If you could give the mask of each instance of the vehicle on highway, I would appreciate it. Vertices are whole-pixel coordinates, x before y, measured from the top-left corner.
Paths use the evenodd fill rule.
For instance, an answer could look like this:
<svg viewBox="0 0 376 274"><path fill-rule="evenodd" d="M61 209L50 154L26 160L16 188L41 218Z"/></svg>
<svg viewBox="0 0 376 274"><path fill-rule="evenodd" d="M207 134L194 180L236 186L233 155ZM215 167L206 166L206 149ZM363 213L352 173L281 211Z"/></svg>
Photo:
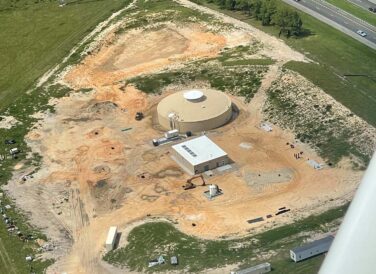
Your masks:
<svg viewBox="0 0 376 274"><path fill-rule="evenodd" d="M370 7L369 10L370 11L376 13L376 8L374 8Z"/></svg>
<svg viewBox="0 0 376 274"><path fill-rule="evenodd" d="M361 30L358 30L356 33L363 37L367 36L367 33Z"/></svg>

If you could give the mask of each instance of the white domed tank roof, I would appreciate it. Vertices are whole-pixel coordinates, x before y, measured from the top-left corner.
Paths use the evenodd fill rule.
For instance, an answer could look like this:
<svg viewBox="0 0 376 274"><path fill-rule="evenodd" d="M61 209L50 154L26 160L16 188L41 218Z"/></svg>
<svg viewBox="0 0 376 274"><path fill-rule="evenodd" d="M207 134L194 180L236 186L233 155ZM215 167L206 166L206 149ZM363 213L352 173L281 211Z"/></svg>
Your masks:
<svg viewBox="0 0 376 274"><path fill-rule="evenodd" d="M232 103L230 98L223 92L210 89L205 89L203 90L185 90L176 92L162 99L157 106L157 111L159 124L164 128L169 130L177 128L181 133L187 131L198 132L213 129L222 126L230 120L232 116ZM175 128L171 128L172 125Z"/></svg>
<svg viewBox="0 0 376 274"><path fill-rule="evenodd" d="M189 90L183 93L184 98L190 101L195 101L199 100L203 98L204 94L202 91L198 90L194 90L196 89L192 90Z"/></svg>

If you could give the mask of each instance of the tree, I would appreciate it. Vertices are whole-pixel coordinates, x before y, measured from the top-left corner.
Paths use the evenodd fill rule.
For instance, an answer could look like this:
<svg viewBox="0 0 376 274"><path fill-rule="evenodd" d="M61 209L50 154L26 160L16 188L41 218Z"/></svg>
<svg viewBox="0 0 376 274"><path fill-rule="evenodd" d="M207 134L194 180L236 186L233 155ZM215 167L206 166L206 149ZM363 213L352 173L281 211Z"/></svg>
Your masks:
<svg viewBox="0 0 376 274"><path fill-rule="evenodd" d="M276 13L277 9L276 2L273 0L264 0L262 3L260 10L260 20L262 21L262 25L270 25L272 20L271 21L272 16Z"/></svg>
<svg viewBox="0 0 376 274"><path fill-rule="evenodd" d="M302 24L303 24L301 19L299 15L295 10L294 12L292 12L290 16L291 18L289 23L290 23L289 27L290 27L292 35L298 36L301 34L302 28Z"/></svg>
<svg viewBox="0 0 376 274"><path fill-rule="evenodd" d="M233 10L235 9L236 1L237 0L225 0L225 9Z"/></svg>
<svg viewBox="0 0 376 274"><path fill-rule="evenodd" d="M250 5L250 14L252 14L257 20L261 20L260 17L260 12L262 4L262 1L260 0L251 0Z"/></svg>
<svg viewBox="0 0 376 274"><path fill-rule="evenodd" d="M236 2L235 9L240 10L247 12L249 12L250 6L250 0L236 0Z"/></svg>
<svg viewBox="0 0 376 274"><path fill-rule="evenodd" d="M274 24L280 27L280 31L279 35L284 34L288 37L291 35L295 35L297 36L301 34L302 21L300 17L297 12L294 11L289 8L283 7L279 7L276 12L272 17L272 24Z"/></svg>

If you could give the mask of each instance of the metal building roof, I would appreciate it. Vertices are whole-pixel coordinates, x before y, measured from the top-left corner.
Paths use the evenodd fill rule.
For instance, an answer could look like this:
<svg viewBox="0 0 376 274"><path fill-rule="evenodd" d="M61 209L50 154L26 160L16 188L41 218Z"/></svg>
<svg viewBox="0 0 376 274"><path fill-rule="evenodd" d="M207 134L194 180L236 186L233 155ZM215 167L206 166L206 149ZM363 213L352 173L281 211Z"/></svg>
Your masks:
<svg viewBox="0 0 376 274"><path fill-rule="evenodd" d="M205 135L198 137L182 143L172 146L175 151L187 160L190 164L194 166L226 155L228 154L224 151L206 136Z"/></svg>
<svg viewBox="0 0 376 274"><path fill-rule="evenodd" d="M328 236L319 240L314 241L305 245L291 249L295 254L297 254L313 248L325 246L330 246L330 245L334 239L334 237L330 235L331 236Z"/></svg>

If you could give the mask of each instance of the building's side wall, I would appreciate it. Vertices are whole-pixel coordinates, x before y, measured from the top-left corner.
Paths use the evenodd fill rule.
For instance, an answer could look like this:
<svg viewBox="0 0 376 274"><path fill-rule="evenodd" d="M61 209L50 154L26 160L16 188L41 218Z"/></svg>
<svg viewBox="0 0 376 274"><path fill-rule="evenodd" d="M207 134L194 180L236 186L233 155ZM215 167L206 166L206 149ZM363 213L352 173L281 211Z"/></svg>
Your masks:
<svg viewBox="0 0 376 274"><path fill-rule="evenodd" d="M265 266L261 268L256 269L253 267L252 267L248 269L241 270L235 273L238 274L263 274L267 273L271 271L271 269L270 265L266 266Z"/></svg>
<svg viewBox="0 0 376 274"><path fill-rule="evenodd" d="M323 244L316 247L313 247L302 252L295 254L296 256L296 262L309 258L328 251L330 246L330 243L326 243L328 244Z"/></svg>
<svg viewBox="0 0 376 274"><path fill-rule="evenodd" d="M232 109L231 105L228 109L221 114L216 117L211 118L211 119L194 122L188 122L180 121L175 123L176 125L176 129L177 129L182 133L189 131L194 132L200 132L217 128L225 124L231 119L232 115ZM169 118L165 116L158 113L158 121L160 125L164 128L168 130L170 130L170 123Z"/></svg>
<svg viewBox="0 0 376 274"><path fill-rule="evenodd" d="M290 256L292 260L296 262L296 255L291 249L290 251Z"/></svg>
<svg viewBox="0 0 376 274"><path fill-rule="evenodd" d="M182 168L187 172L192 175L195 174L194 167L181 155L176 151L173 148L172 153L172 155L173 157Z"/></svg>
<svg viewBox="0 0 376 274"><path fill-rule="evenodd" d="M229 163L229 159L227 155L225 156L219 157L210 161L199 164L194 167L195 173L201 173L206 171L209 170L217 168L217 167L225 165Z"/></svg>
<svg viewBox="0 0 376 274"><path fill-rule="evenodd" d="M106 243L106 249L108 252L113 250L114 246L113 242L112 244L108 243Z"/></svg>

